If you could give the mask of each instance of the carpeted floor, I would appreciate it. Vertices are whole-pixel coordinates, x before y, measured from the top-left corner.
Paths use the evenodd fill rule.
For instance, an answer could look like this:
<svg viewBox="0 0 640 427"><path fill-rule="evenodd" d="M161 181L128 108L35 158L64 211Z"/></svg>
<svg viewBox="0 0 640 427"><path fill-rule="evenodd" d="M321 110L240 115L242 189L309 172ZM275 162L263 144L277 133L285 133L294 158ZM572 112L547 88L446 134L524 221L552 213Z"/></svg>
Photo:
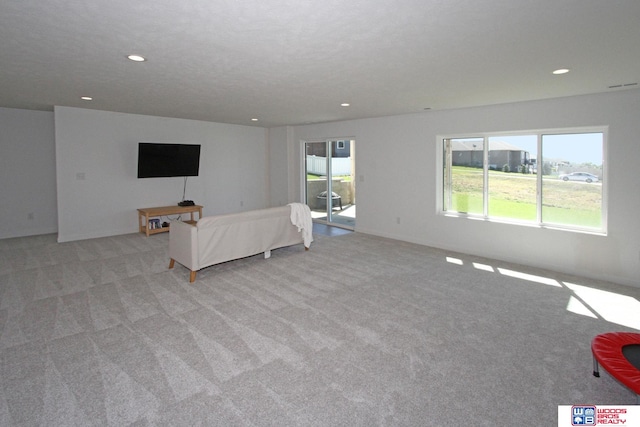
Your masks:
<svg viewBox="0 0 640 427"><path fill-rule="evenodd" d="M317 234L309 252L300 245L273 251L269 260L256 256L211 267L198 272L196 284L188 284L189 271L180 266L168 271L168 234L146 237L136 234L58 244L53 235L0 240L0 426L175 426L179 425L236 426L473 426L557 425L557 404L633 404L636 396L606 374L593 378L590 340L598 333L615 330L636 331L640 328L640 290L477 258L357 233L331 237Z"/></svg>

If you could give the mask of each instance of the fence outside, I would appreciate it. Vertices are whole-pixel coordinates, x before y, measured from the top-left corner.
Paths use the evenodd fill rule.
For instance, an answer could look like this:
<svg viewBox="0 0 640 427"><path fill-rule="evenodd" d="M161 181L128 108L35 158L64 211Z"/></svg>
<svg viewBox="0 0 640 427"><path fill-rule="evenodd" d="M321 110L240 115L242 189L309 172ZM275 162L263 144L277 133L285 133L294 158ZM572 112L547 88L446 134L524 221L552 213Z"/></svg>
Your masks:
<svg viewBox="0 0 640 427"><path fill-rule="evenodd" d="M307 156L306 161L307 173L322 176L327 176L327 161L326 157L311 155L312 156ZM338 176L351 175L351 158L347 157L341 158L335 157L331 159L332 164L331 168L333 176Z"/></svg>

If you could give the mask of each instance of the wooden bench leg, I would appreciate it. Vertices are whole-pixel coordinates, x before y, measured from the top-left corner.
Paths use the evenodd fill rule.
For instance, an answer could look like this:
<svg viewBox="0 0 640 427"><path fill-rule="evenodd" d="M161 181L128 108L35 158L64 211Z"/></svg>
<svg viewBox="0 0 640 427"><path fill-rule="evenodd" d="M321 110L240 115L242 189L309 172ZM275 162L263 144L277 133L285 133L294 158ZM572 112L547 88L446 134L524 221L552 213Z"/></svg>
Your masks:
<svg viewBox="0 0 640 427"><path fill-rule="evenodd" d="M190 283L193 283L195 281L197 272L195 271L191 271L190 274Z"/></svg>
<svg viewBox="0 0 640 427"><path fill-rule="evenodd" d="M170 269L174 268L175 262L175 260L174 259L170 259L169 268Z"/></svg>
<svg viewBox="0 0 640 427"><path fill-rule="evenodd" d="M309 249L310 248L305 246L305 251L308 251Z"/></svg>

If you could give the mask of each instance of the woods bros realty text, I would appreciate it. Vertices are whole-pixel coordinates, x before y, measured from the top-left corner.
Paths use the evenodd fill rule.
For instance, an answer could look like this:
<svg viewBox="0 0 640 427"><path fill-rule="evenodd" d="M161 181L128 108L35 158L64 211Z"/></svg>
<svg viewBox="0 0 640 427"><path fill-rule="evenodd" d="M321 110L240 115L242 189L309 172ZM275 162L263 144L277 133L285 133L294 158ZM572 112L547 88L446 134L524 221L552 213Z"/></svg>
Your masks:
<svg viewBox="0 0 640 427"><path fill-rule="evenodd" d="M626 418L627 410L623 408L606 408L602 409L598 408L596 410L596 425L603 424L622 424L622 425L626 424Z"/></svg>
<svg viewBox="0 0 640 427"><path fill-rule="evenodd" d="M558 408L558 427L573 426L591 426L610 425L631 426L636 427L640 426L640 406L632 405L560 405Z"/></svg>

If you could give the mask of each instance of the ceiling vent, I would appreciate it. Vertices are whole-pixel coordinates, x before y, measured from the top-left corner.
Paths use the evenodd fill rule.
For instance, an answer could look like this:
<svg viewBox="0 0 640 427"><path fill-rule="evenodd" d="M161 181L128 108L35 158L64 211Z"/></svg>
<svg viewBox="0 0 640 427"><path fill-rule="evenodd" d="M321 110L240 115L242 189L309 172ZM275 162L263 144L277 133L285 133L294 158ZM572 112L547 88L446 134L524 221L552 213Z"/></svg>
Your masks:
<svg viewBox="0 0 640 427"><path fill-rule="evenodd" d="M612 89L619 88L636 86L638 85L637 81L636 83L631 83L612 85L607 88Z"/></svg>

